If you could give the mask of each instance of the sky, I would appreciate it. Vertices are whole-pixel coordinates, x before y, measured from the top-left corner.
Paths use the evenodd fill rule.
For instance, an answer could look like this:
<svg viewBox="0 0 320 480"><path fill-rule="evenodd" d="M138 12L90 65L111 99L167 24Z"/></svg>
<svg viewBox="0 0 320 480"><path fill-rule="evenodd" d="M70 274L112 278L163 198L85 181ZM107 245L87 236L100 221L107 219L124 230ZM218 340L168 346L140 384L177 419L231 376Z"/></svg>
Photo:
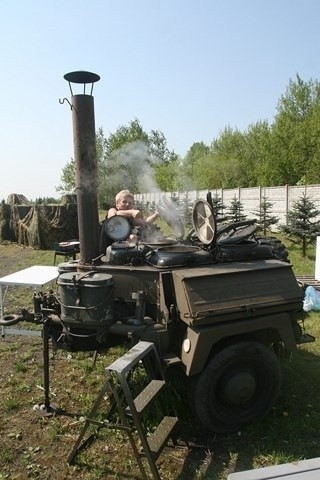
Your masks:
<svg viewBox="0 0 320 480"><path fill-rule="evenodd" d="M273 121L280 97L285 94L290 80L295 80L297 74L305 81L320 79L320 0L60 0L0 0L0 201L12 193L24 194L30 201L40 197L60 197L55 188L61 183L62 168L74 157L71 110L67 103L62 104L58 101L71 96L68 84L63 77L66 73L81 70L93 72L102 77L93 89L96 129L102 127L106 138L120 126L138 118L145 131L158 130L164 134L169 148L183 157L194 143L202 141L208 145L227 127L244 131L251 125L261 120ZM83 93L75 84L73 94Z"/></svg>

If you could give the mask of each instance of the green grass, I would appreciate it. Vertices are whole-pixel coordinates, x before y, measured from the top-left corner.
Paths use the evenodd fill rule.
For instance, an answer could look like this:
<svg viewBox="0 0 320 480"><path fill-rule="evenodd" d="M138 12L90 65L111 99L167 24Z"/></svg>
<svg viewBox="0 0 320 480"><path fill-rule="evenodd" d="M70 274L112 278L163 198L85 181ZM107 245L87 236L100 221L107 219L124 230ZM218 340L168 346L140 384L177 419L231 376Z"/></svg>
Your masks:
<svg viewBox="0 0 320 480"><path fill-rule="evenodd" d="M12 410L14 410L18 409L19 405L19 401L15 398L12 396L8 396L10 397L6 397L3 401L4 410L8 412Z"/></svg>
<svg viewBox="0 0 320 480"><path fill-rule="evenodd" d="M292 245L286 241L283 237L280 237L285 244L287 248L289 255L290 262L292 263L294 272L297 276L302 275L315 275L315 268L316 254L315 247L309 247L307 250L307 255L304 257L302 257L300 249L296 246Z"/></svg>
<svg viewBox="0 0 320 480"><path fill-rule="evenodd" d="M75 478L86 480L126 478L130 480L141 478L125 435L111 430L101 430L91 447L81 453L75 466L67 466L66 459L79 433L81 426L80 417L89 411L105 379L105 368L123 353L123 347L115 347L97 358L94 366L91 354L86 352L70 353L59 350L50 358L50 398L69 414L52 418L40 418L33 415L32 406L42 400L42 350L41 339L28 339L9 336L0 344L0 357L2 381L0 409L3 413L0 432L4 447L0 453L0 478L24 478L66 480ZM316 337L316 342L300 345L292 355L281 358L283 381L280 397L269 414L264 418L248 425L239 432L226 435L209 435L203 431L199 437L195 422L186 411L186 400L180 390L172 384L173 397L182 409L183 427L180 441L186 439L200 448L167 450L160 456L159 465L162 480L227 480L228 473L320 456L320 345L320 312L311 312L305 319L306 332ZM0 245L0 254L3 260L0 264L0 276L5 275L34 264L53 265L53 253L23 249L14 245ZM309 248L307 258L302 258L298 248L289 244L281 237L288 249L293 270L297 276L314 275L315 263L315 248ZM11 313L25 306L32 296L32 289L12 289L6 295L6 310Z"/></svg>

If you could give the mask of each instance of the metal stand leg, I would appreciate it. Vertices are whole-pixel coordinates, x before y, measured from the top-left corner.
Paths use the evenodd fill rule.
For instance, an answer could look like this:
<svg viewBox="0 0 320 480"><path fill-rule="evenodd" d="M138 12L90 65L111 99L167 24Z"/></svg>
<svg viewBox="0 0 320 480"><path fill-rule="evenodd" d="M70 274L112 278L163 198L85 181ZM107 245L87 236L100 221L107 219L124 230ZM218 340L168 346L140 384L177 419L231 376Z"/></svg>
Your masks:
<svg viewBox="0 0 320 480"><path fill-rule="evenodd" d="M101 403L108 389L108 385L106 383L101 390L88 416L85 421L77 440L71 452L68 457L67 462L69 464L74 464L74 459L78 451L81 447L81 443L84 436L91 423L93 423L93 419L95 415L97 410ZM84 442L86 443L90 440L88 439Z"/></svg>
<svg viewBox="0 0 320 480"><path fill-rule="evenodd" d="M33 407L36 414L43 417L48 416L53 416L57 412L58 408L55 404L50 404L49 393L50 384L49 381L49 326L49 322L45 318L43 325L42 333L43 347L43 371L44 393L44 404L37 404Z"/></svg>

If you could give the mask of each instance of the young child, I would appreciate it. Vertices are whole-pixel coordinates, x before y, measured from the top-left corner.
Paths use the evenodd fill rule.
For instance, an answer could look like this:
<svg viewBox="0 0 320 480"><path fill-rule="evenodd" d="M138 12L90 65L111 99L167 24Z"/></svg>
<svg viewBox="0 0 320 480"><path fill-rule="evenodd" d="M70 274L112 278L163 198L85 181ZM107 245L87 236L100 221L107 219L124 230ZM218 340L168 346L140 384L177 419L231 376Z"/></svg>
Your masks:
<svg viewBox="0 0 320 480"><path fill-rule="evenodd" d="M115 202L115 207L111 207L108 211L106 218L107 220L117 215L126 217L130 222L133 230L137 227L145 228L148 224L152 223L160 216L158 210L146 219L144 219L141 211L134 208L134 196L127 190L122 190L116 195ZM106 252L106 248L114 242L107 235L103 226L104 222L103 221L100 235L99 248L100 254L104 254ZM127 239L127 241L136 243L138 239L137 232L132 231Z"/></svg>
<svg viewBox="0 0 320 480"><path fill-rule="evenodd" d="M107 215L107 218L110 218L116 215L120 215L125 217L129 219L133 226L133 227L137 226L143 228L152 223L160 216L158 210L151 215L144 219L141 211L134 208L134 198L133 194L128 191L130 190L122 190L116 195L115 200L115 207L110 208Z"/></svg>

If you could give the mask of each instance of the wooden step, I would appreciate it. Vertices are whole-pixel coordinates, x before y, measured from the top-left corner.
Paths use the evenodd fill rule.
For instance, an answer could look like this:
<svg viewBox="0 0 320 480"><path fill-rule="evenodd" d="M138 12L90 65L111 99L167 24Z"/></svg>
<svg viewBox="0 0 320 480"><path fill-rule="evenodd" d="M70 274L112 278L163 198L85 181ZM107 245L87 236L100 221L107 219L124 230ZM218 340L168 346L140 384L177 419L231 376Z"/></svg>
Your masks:
<svg viewBox="0 0 320 480"><path fill-rule="evenodd" d="M159 456L162 450L166 445L171 435L173 430L178 422L178 417L173 417L165 416L151 436L147 438L148 444L151 452L155 460ZM146 456L145 452L141 452L140 455L142 456Z"/></svg>
<svg viewBox="0 0 320 480"><path fill-rule="evenodd" d="M110 365L105 369L108 371L113 371L121 374L125 374L149 353L155 349L154 343L141 341L133 347L121 357L116 360Z"/></svg>
<svg viewBox="0 0 320 480"><path fill-rule="evenodd" d="M134 400L134 404L138 414L141 414L145 409L152 402L165 386L165 380L152 380L139 394ZM125 408L126 414L130 415L131 413L129 407Z"/></svg>

